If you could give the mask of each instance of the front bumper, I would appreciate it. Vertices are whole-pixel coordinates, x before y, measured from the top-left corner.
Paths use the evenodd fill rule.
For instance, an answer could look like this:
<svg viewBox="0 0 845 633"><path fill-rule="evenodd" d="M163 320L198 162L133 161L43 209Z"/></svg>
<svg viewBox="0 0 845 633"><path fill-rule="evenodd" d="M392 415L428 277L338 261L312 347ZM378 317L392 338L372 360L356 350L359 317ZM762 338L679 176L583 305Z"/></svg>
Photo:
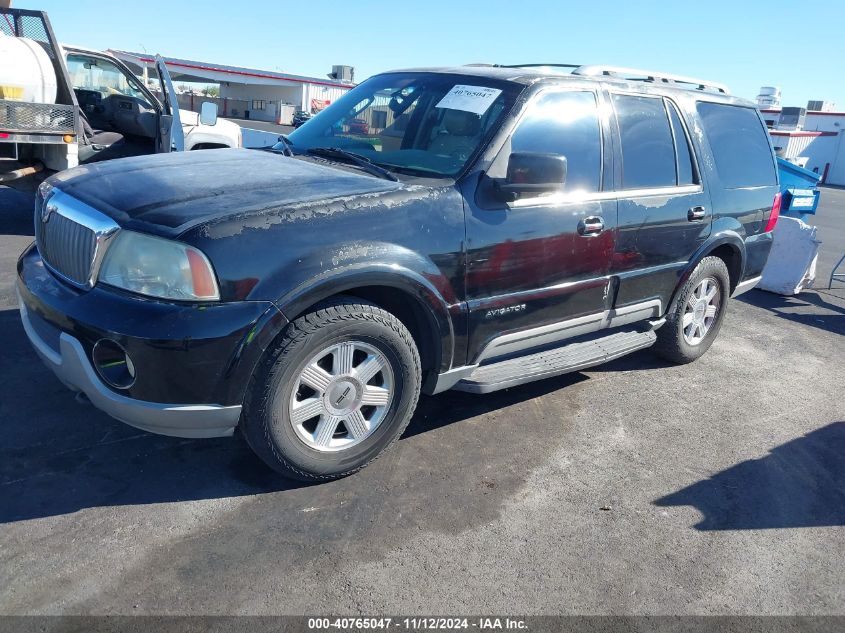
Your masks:
<svg viewBox="0 0 845 633"><path fill-rule="evenodd" d="M238 422L248 382L265 349L287 322L271 302L234 302L209 305L178 304L149 300L99 287L84 292L62 283L47 270L34 245L19 258L17 288L21 317L27 335L42 360L72 390L84 393L97 408L128 424L155 433L183 437L210 437L231 435ZM136 371L134 383L124 390L105 383L91 361L92 349L101 338L116 342L130 355Z"/></svg>
<svg viewBox="0 0 845 633"><path fill-rule="evenodd" d="M137 428L159 434L182 437L215 437L232 435L240 417L242 406L202 405L180 405L142 401L123 396L106 387L94 370L85 350L79 340L65 332L59 334L59 350L55 351L38 333L25 305L19 295L21 319L27 336L41 359L67 387L75 391L84 393L94 406L115 418Z"/></svg>

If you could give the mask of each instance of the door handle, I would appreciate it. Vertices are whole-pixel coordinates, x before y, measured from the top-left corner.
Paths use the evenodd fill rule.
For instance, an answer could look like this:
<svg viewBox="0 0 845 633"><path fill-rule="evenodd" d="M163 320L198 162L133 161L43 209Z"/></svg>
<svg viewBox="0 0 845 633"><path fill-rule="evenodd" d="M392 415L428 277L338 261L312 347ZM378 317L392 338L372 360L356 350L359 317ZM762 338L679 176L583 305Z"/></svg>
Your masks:
<svg viewBox="0 0 845 633"><path fill-rule="evenodd" d="M688 210L687 218L691 222L698 221L704 219L706 212L705 208L702 206L694 206Z"/></svg>
<svg viewBox="0 0 845 633"><path fill-rule="evenodd" d="M604 228L604 223L602 218L597 216L592 216L590 217L584 218L579 222L577 230L578 234L584 236L589 236L596 235L602 232Z"/></svg>

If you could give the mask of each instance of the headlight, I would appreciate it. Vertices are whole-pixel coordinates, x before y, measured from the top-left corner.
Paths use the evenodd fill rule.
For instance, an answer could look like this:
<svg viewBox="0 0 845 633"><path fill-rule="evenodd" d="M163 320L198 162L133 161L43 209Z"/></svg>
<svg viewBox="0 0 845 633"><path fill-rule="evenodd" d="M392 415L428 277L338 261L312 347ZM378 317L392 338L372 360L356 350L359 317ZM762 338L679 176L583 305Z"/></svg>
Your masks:
<svg viewBox="0 0 845 633"><path fill-rule="evenodd" d="M219 299L219 291L214 272L209 262L203 253L193 247L177 242L130 231L122 230L117 234L107 251L99 273L99 281L133 292L154 297L179 300L209 301Z"/></svg>

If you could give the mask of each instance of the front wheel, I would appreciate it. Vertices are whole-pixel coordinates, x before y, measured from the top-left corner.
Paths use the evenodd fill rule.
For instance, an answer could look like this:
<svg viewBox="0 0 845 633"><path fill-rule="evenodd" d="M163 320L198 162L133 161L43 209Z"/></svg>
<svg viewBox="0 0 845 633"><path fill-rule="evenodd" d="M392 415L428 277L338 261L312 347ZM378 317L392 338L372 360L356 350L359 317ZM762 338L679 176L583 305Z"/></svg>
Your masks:
<svg viewBox="0 0 845 633"><path fill-rule="evenodd" d="M421 377L419 354L410 333L396 317L372 304L350 299L337 301L315 309L291 323L270 351L253 379L242 419L242 430L250 446L271 467L289 477L304 480L326 480L350 474L362 468L384 451L400 436L411 418L419 396Z"/></svg>
<svg viewBox="0 0 845 633"><path fill-rule="evenodd" d="M689 278L679 292L674 308L667 316L667 322L656 331L657 341L653 349L660 356L672 362L683 364L694 361L706 352L715 340L724 318L730 293L730 283L728 270L722 259L712 256L705 258L698 264Z"/></svg>

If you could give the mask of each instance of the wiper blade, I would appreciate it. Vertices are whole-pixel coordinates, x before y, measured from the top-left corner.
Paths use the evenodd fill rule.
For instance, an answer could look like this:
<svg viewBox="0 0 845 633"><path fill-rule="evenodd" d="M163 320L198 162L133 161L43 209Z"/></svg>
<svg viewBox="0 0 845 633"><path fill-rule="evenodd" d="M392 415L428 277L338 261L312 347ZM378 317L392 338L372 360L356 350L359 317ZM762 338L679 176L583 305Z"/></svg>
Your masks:
<svg viewBox="0 0 845 633"><path fill-rule="evenodd" d="M307 153L311 155L338 160L350 163L360 167L369 173L394 182L398 182L398 178L388 170L374 163L366 157L340 148L332 147L327 148L323 147L316 147L307 149Z"/></svg>
<svg viewBox="0 0 845 633"><path fill-rule="evenodd" d="M284 134L279 134L279 140L285 145L284 154L286 156L293 156L293 142Z"/></svg>
<svg viewBox="0 0 845 633"><path fill-rule="evenodd" d="M264 146L251 148L252 149L277 153L281 153L285 156L289 157L294 156L293 146L293 142L289 140L286 135L279 135L278 142L272 145L268 145ZM282 148L278 147L281 142Z"/></svg>
<svg viewBox="0 0 845 633"><path fill-rule="evenodd" d="M452 177L439 171L418 167L414 167L389 163L383 163L381 164L388 166L393 170L400 173L427 178L449 178Z"/></svg>

